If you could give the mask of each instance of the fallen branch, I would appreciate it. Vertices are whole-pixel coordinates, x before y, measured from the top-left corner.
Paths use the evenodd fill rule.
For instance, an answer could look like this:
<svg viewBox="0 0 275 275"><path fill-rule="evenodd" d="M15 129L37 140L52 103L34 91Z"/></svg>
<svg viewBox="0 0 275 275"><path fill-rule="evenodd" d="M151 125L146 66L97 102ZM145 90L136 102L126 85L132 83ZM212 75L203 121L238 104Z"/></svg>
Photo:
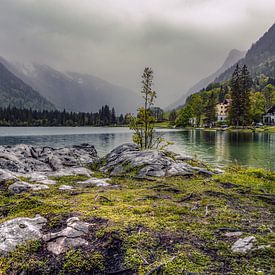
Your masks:
<svg viewBox="0 0 275 275"><path fill-rule="evenodd" d="M110 202L112 201L108 198L104 196L98 195L97 194L94 200L96 201L99 200L109 202Z"/></svg>
<svg viewBox="0 0 275 275"><path fill-rule="evenodd" d="M180 203L188 200L194 197L194 195L195 194L191 193L190 194L184 197L178 201Z"/></svg>

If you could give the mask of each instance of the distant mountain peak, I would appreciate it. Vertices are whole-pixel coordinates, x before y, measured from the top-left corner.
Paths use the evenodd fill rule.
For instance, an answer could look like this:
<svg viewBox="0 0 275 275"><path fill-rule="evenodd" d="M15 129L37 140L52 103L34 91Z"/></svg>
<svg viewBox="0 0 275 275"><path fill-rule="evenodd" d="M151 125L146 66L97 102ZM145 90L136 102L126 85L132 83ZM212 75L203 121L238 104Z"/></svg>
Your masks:
<svg viewBox="0 0 275 275"><path fill-rule="evenodd" d="M101 106L106 104L111 107L115 107L116 113L125 113L135 111L139 102L139 98L137 94L125 88L116 85L92 75L73 72L61 72L45 64L36 64L38 63L28 64L12 63L5 60L5 63L14 74L36 90L49 101L54 103L55 106L60 110L65 109L69 111L97 112Z"/></svg>
<svg viewBox="0 0 275 275"><path fill-rule="evenodd" d="M188 90L189 91L185 94L178 100L174 103L167 107L168 111L177 107L185 104L185 101L188 96L196 92L198 92L202 89L207 87L210 83L214 81L216 77L218 77L221 73L225 71L238 61L245 56L246 51L241 51L236 49L232 49L228 54L227 57L220 68L215 72L205 78L204 78L198 82Z"/></svg>
<svg viewBox="0 0 275 275"><path fill-rule="evenodd" d="M256 75L265 74L266 76L275 77L275 22L268 30L267 32L254 43L252 45L245 55L238 63L242 65L246 64L252 76L255 77ZM237 62L235 62L232 66L225 71L220 74L215 80L217 82L225 81L229 79L233 72Z"/></svg>

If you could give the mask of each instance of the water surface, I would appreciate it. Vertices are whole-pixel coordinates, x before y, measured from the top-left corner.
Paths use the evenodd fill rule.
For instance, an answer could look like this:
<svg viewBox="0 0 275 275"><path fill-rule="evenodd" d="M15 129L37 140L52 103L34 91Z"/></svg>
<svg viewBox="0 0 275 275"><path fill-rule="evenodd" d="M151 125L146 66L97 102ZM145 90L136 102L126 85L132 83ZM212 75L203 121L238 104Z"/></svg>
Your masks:
<svg viewBox="0 0 275 275"><path fill-rule="evenodd" d="M189 155L211 163L217 165L222 166L234 163L238 163L242 165L260 167L264 167L270 169L275 170L275 134L269 133L254 133L234 132L218 131L188 130L165 129L157 131L166 139L175 143L170 147L175 151ZM102 156L118 145L127 142L131 142L131 137L132 133L128 128L120 127L25 127L0 127L0 145L13 145L22 143L45 146L60 147L73 144L88 143L94 144L100 156Z"/></svg>

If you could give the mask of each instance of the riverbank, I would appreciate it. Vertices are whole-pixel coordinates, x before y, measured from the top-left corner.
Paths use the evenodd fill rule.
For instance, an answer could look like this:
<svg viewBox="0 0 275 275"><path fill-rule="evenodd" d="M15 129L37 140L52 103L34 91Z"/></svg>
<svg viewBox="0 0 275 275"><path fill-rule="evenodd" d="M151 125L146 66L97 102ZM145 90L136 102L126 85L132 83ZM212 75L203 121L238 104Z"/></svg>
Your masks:
<svg viewBox="0 0 275 275"><path fill-rule="evenodd" d="M179 158L179 163L187 163L192 166L201 166L203 173L183 173L179 176L161 176L159 168L154 169L159 173L150 176L149 170L127 164L129 151L134 164L136 159L151 159L160 165L167 156L141 154L133 148L124 147L125 152L120 169L117 160L121 158L121 149L100 160L92 161L85 171L74 171L75 174L64 175L68 168L61 170L64 174L53 174L48 178L56 184L48 184L46 189L28 189L24 192L14 193L8 188L13 182L13 178L2 179L0 186L0 225L19 217L33 218L37 215L41 215L31 225L39 227L36 239L21 244L15 249L0 257L0 274L18 274L22 272L37 274L152 274L158 272L168 274L198 273L231 274L254 274L258 272L271 275L275 256L272 240L274 236L272 204L274 205L275 173L261 169L246 169L239 166L234 166L219 174L207 173L213 169L187 158L183 162ZM64 160L63 165L67 165L66 149L53 153L59 159ZM19 177L30 185L39 184L40 179L33 180L23 175ZM18 226L24 231L28 229L27 224L21 220ZM92 160L96 160L95 151L89 146ZM175 156L171 155L170 165L176 164ZM109 172L114 170L118 173L114 176ZM87 155L81 162L89 160ZM37 159L43 162L43 155ZM147 173L141 177L140 171ZM6 240L0 237L0 243ZM91 174L94 180L92 185Z"/></svg>

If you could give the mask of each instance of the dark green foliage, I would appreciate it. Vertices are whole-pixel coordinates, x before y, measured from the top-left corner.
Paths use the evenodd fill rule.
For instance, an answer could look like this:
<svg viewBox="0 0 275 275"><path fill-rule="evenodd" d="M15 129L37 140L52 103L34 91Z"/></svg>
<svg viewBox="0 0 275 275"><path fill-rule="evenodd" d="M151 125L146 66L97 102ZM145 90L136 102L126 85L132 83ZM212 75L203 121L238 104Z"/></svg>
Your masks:
<svg viewBox="0 0 275 275"><path fill-rule="evenodd" d="M206 117L205 121L207 124L211 124L215 123L216 119L216 104L217 104L215 95L213 91L212 91L208 101L207 102L205 109L205 113Z"/></svg>
<svg viewBox="0 0 275 275"><path fill-rule="evenodd" d="M169 119L170 123L174 124L176 120L177 116L176 110L175 109L171 111L169 115Z"/></svg>
<svg viewBox="0 0 275 275"><path fill-rule="evenodd" d="M231 96L232 102L230 110L230 121L232 125L237 126L244 126L250 124L250 90L252 85L252 81L246 66L245 64L240 70L239 65L237 65L231 79Z"/></svg>
<svg viewBox="0 0 275 275"><path fill-rule="evenodd" d="M164 111L159 107L154 107L150 108L151 115L154 117L155 117L156 122L160 122L164 121Z"/></svg>
<svg viewBox="0 0 275 275"><path fill-rule="evenodd" d="M122 125L126 123L122 114L118 119L115 115L114 107L110 112L109 106L105 105L96 113L79 113L54 110L50 111L45 110L41 111L38 111L30 109L19 109L15 107L0 108L0 126L99 126L118 125Z"/></svg>

